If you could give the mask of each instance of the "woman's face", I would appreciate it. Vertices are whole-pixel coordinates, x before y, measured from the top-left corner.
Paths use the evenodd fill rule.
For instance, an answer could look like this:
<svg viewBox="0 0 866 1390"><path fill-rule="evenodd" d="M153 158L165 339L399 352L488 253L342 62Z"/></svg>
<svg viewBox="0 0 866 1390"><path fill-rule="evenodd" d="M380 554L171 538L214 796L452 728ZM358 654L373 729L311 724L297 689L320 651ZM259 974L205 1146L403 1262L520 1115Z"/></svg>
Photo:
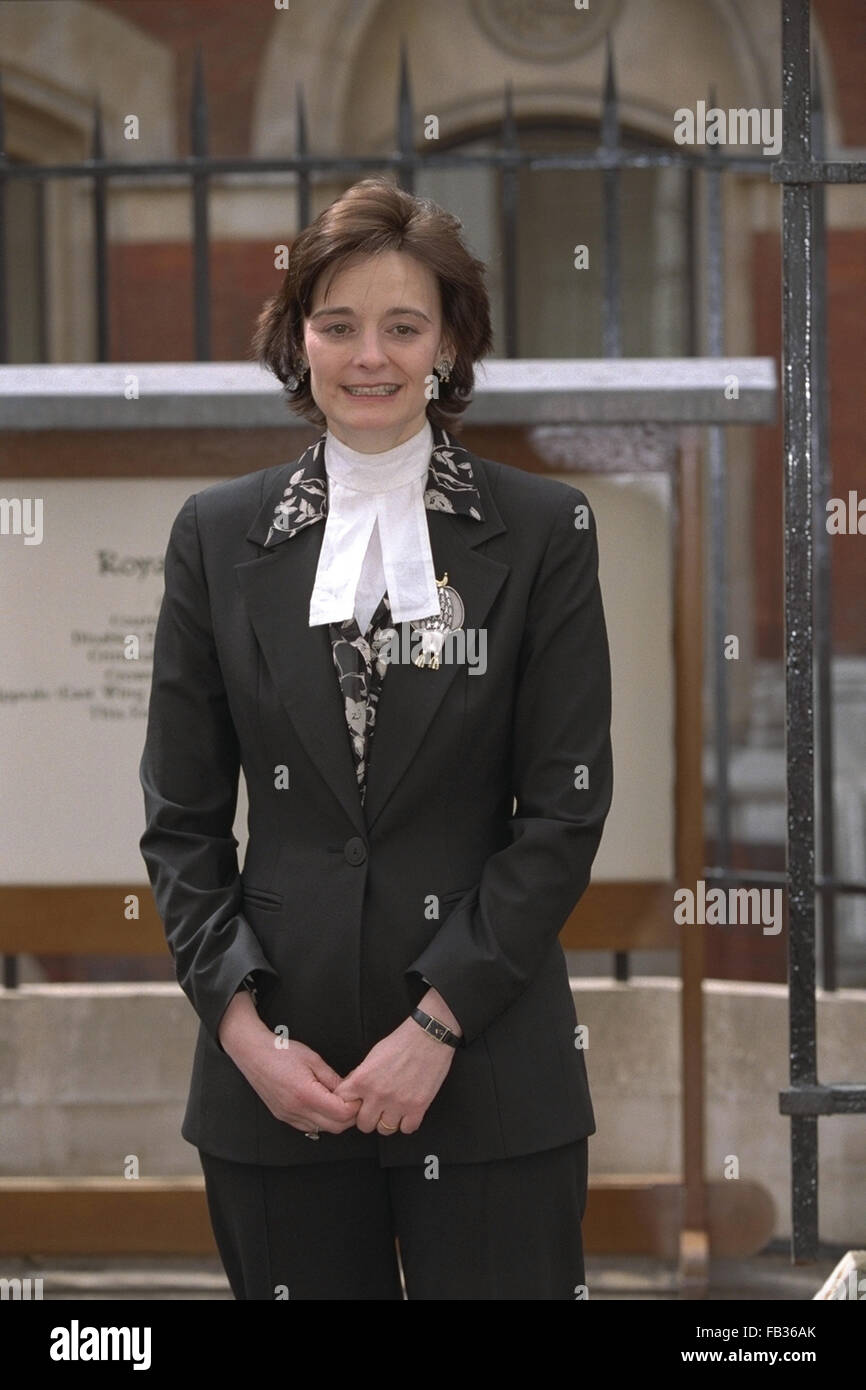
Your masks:
<svg viewBox="0 0 866 1390"><path fill-rule="evenodd" d="M331 278L326 297L320 289L328 274L324 272L314 287L310 314L304 320L304 351L310 367L310 385L313 398L325 416L329 430L350 448L367 453L389 450L418 432L424 423L428 396L424 393L434 365L444 355L454 361L443 336L439 288L434 274L413 256L392 250L349 264ZM378 395L360 394L350 388L380 388Z"/></svg>

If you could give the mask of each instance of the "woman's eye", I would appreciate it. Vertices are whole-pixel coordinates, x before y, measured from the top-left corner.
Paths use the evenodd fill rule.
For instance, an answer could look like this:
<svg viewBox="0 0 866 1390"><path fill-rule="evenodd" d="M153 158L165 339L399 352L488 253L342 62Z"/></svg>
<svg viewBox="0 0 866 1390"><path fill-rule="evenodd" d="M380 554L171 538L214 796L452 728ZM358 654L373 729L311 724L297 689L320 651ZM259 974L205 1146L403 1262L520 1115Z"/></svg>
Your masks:
<svg viewBox="0 0 866 1390"><path fill-rule="evenodd" d="M394 332L399 336L416 336L418 331L414 326L407 324L399 324L394 326ZM337 323L328 326L324 330L325 333L335 336L345 336L345 334L337 331L343 329L350 330L350 325L343 323Z"/></svg>

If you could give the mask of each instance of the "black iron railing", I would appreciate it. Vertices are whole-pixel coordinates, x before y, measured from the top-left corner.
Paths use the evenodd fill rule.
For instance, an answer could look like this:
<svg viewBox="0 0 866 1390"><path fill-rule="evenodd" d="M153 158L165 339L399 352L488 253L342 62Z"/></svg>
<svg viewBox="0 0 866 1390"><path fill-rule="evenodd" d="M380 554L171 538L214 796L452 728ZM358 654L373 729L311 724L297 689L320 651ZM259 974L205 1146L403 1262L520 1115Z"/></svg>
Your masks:
<svg viewBox="0 0 866 1390"><path fill-rule="evenodd" d="M819 158L822 125L818 127L818 145L813 146L809 0L782 0L783 152L771 175L782 186L783 306L783 365L787 795L787 884L789 899L789 1016L790 1086L780 1094L780 1111L791 1116L793 1259L815 1259L818 1243L818 1115L866 1112L866 1084L820 1084L817 1078L815 971L816 858L815 853L815 697L820 702L819 737L830 732L830 627L828 547L813 545L813 528L820 529L827 511L814 505L824 497L829 469L826 451L826 402L816 408L816 391L826 395L823 185L829 182L866 183L866 163L830 164ZM820 749L822 825L832 818L832 765L829 739ZM822 904L831 903L837 886L830 881L823 862ZM821 842L821 852L833 857L832 833ZM814 214L817 207L820 239L816 247ZM820 662L816 689L813 659ZM820 629L816 644L815 615Z"/></svg>
<svg viewBox="0 0 866 1390"><path fill-rule="evenodd" d="M696 218L698 174L706 201L704 351L720 357L724 349L722 191L724 176L735 172L772 180L783 187L784 407L786 706L788 813L786 873L747 871L732 868L727 663L722 657L728 607L725 555L725 433L718 425L708 429L708 484L713 517L710 568L712 602L716 865L704 869L707 882L787 886L789 898L791 1086L780 1094L781 1110L792 1117L794 1259L813 1259L817 1248L817 1114L866 1112L866 1085L820 1085L817 1080L815 1022L815 901L822 905L823 986L836 988L834 905L838 894L866 894L866 884L836 877L832 769L830 555L825 520L830 481L827 437L826 303L824 185L866 181L866 164L825 160L820 87L810 73L809 0L783 0L783 152L774 163L764 155L722 154L718 148L628 147L622 141L613 56L609 48L596 149L544 154L521 150L510 85L505 88L499 149L476 153L418 145L405 42L401 50L393 153L332 157L310 153L303 93L298 87L295 153L281 158L218 158L209 153L208 113L201 53L196 55L191 110L191 156L133 163L105 158L101 107L95 106L90 159L62 165L20 165L5 156L3 96L0 87L0 363L9 360L5 190L12 180L92 179L97 361L110 361L107 196L112 178L187 177L192 197L194 339L196 360L211 360L209 190L212 178L229 173L282 174L296 190L299 227L310 222L312 182L318 176L349 179L388 169L411 192L419 170L474 168L498 171L504 302L503 355L519 357L518 278L519 175L523 171L594 171L603 187L602 355L622 355L621 180L629 170L680 167L686 171L689 257L685 288L689 301L689 350L699 351ZM816 703L821 832L817 874L814 831ZM628 978L627 958L619 953L614 966L619 979Z"/></svg>

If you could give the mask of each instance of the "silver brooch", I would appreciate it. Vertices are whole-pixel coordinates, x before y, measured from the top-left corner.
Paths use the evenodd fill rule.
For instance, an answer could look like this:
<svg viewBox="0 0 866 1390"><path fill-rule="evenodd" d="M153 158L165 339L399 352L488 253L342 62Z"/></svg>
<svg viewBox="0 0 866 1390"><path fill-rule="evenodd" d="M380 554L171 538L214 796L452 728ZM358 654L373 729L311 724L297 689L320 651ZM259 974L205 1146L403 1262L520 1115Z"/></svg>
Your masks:
<svg viewBox="0 0 866 1390"><path fill-rule="evenodd" d="M464 621L465 611L463 602L457 591L448 584L447 570L442 580L436 580L440 609L439 614L421 619L413 619L409 625L422 633L421 651L414 659L414 664L420 667L426 666L434 670L439 668L441 655L445 640L450 634L461 630Z"/></svg>

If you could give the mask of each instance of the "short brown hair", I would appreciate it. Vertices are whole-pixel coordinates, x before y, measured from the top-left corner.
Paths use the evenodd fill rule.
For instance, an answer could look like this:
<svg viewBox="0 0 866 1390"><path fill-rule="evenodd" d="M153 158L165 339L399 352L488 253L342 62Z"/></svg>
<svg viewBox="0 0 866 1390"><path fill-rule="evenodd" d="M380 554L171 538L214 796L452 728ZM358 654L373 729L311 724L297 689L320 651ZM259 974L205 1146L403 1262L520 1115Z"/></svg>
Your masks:
<svg viewBox="0 0 866 1390"><path fill-rule="evenodd" d="M318 427L325 424L325 418L312 397L309 373L298 383L294 366L303 346L303 317L311 311L313 289L323 270L335 274L351 258L393 250L411 254L432 271L439 284L444 332L452 342L456 353L449 380L439 384L439 396L428 401L427 416L431 422L445 427L457 420L471 402L474 383L474 364L490 351L493 343L484 263L470 254L463 240L461 221L430 200L409 194L382 176L357 181L294 239L281 291L267 301L257 321L251 351L260 364L273 372L284 385L290 408Z"/></svg>

